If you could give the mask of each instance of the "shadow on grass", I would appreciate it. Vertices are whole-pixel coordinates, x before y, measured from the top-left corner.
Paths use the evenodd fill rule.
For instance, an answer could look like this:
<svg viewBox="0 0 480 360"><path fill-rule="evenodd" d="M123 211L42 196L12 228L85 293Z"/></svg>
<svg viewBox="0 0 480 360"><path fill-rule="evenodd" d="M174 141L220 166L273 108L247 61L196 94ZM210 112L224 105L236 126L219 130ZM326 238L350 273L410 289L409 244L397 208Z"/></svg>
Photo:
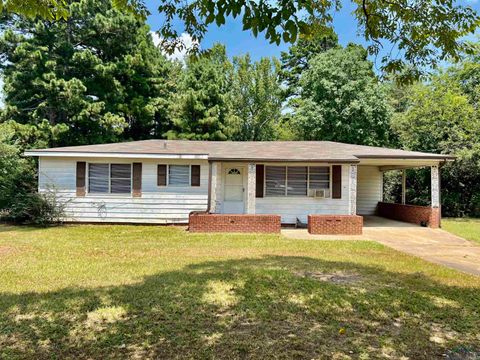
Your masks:
<svg viewBox="0 0 480 360"><path fill-rule="evenodd" d="M268 256L261 258L206 262L187 266L181 270L156 274L137 284L93 289L70 289L44 294L0 294L0 357L45 358L57 357L94 358L130 357L177 358L358 358L363 356L426 359L436 358L454 348L474 348L478 341L480 299L478 289L448 286L437 283L420 273L410 274L389 273L380 268L344 262L332 262L304 257L286 257ZM323 277L334 274L338 277Z"/></svg>

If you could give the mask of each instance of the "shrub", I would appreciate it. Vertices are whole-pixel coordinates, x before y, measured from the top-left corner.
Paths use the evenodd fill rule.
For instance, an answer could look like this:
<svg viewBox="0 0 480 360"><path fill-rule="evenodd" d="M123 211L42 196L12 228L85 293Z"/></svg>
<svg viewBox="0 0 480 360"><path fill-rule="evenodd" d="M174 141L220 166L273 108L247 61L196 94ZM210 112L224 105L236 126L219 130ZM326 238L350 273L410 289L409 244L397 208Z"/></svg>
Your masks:
<svg viewBox="0 0 480 360"><path fill-rule="evenodd" d="M65 216L65 212L64 212L66 204L57 201L56 193L53 189L46 192L40 193L21 193L16 196L15 200L4 218L5 220L20 224L28 224L40 226L46 226L52 224L60 223Z"/></svg>

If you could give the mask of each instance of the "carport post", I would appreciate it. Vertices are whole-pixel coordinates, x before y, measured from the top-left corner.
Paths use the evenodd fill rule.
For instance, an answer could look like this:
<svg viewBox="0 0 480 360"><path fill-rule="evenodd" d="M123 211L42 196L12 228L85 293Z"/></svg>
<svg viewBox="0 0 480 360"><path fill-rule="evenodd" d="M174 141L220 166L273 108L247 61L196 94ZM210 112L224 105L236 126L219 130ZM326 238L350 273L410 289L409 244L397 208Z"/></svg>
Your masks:
<svg viewBox="0 0 480 360"><path fill-rule="evenodd" d="M439 166L435 165L431 167L431 197L432 217L430 222L430 226L435 228L440 226L441 219L440 198L440 179Z"/></svg>
<svg viewBox="0 0 480 360"><path fill-rule="evenodd" d="M407 204L406 203L406 169L403 169L402 172L402 198L401 200L403 205Z"/></svg>

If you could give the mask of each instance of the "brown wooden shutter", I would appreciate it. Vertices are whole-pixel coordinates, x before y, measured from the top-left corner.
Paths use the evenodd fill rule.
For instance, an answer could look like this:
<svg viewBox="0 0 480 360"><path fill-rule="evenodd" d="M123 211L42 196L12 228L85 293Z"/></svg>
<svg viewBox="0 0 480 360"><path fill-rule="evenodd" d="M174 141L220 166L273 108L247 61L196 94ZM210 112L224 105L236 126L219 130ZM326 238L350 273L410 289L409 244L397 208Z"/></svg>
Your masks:
<svg viewBox="0 0 480 360"><path fill-rule="evenodd" d="M340 165L333 165L332 168L332 198L335 199L341 199L342 195L342 166Z"/></svg>
<svg viewBox="0 0 480 360"><path fill-rule="evenodd" d="M158 165L157 170L157 186L166 186L167 184L167 165Z"/></svg>
<svg viewBox="0 0 480 360"><path fill-rule="evenodd" d="M256 167L256 198L263 198L264 196L264 165L261 165L257 164Z"/></svg>
<svg viewBox="0 0 480 360"><path fill-rule="evenodd" d="M132 181L133 179L132 188L132 193L133 197L141 197L142 193L142 163L133 163L133 172Z"/></svg>
<svg viewBox="0 0 480 360"><path fill-rule="evenodd" d="M85 196L86 192L86 162L77 162L76 165L76 196Z"/></svg>
<svg viewBox="0 0 480 360"><path fill-rule="evenodd" d="M200 186L200 165L191 165L191 186Z"/></svg>

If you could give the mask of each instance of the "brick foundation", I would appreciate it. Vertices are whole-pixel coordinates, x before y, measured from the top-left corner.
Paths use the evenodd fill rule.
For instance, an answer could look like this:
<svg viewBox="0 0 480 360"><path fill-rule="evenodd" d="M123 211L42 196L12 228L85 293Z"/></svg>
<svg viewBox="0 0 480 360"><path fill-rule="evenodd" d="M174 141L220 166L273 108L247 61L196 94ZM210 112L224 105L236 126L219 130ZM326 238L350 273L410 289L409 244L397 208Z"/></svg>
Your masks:
<svg viewBox="0 0 480 360"><path fill-rule="evenodd" d="M378 204L377 211L378 215L387 218L421 225L422 223L432 228L440 228L440 209L426 206L406 205L400 204L379 202Z"/></svg>
<svg viewBox="0 0 480 360"><path fill-rule="evenodd" d="M189 217L189 231L198 233L203 232L214 232L237 233L280 233L281 227L281 217L278 215L273 215L227 214L192 213Z"/></svg>
<svg viewBox="0 0 480 360"><path fill-rule="evenodd" d="M311 234L342 235L361 235L363 226L363 217L356 215L308 215L308 232Z"/></svg>

